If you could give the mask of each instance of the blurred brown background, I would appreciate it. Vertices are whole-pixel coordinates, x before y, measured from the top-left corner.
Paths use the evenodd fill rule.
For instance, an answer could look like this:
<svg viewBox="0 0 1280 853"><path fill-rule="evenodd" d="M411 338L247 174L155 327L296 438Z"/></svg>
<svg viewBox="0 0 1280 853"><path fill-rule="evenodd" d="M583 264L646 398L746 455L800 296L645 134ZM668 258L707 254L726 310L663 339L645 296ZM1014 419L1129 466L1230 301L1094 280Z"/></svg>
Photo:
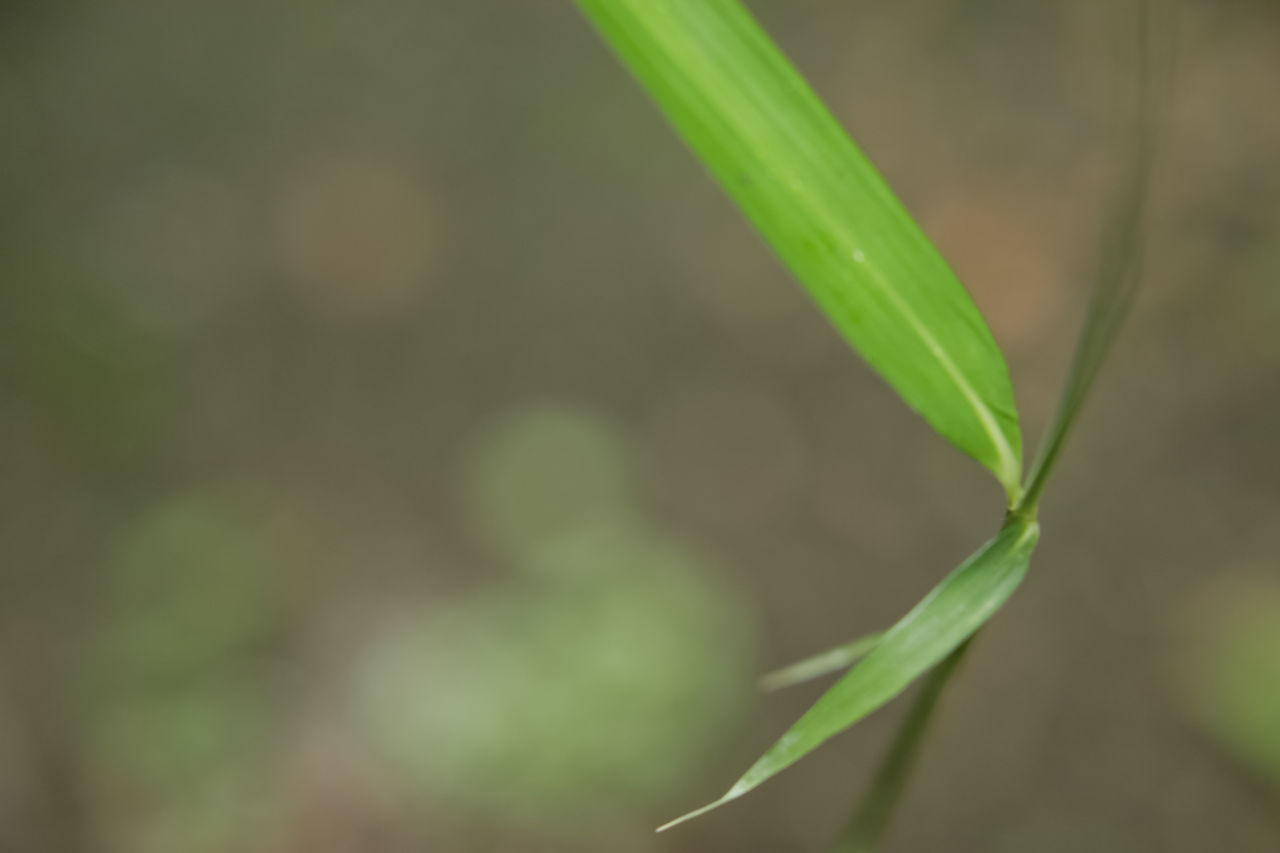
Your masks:
<svg viewBox="0 0 1280 853"><path fill-rule="evenodd" d="M720 793L819 694L820 684L759 697L752 682L762 671L891 623L997 526L1002 501L996 484L927 429L843 346L568 3L226 0L12 0L0 4L0 850L132 853L419 851L810 851L831 838L878 760L903 704L897 703L740 802L663 836L652 827ZM1026 585L987 630L950 693L888 848L897 851L1272 851L1280 849L1280 289L1280 12L1272 2L1185 3L1177 101L1145 289L1048 494L1042 543ZM1109 2L831 2L753 4L764 21L882 170L972 290L1009 358L1030 444L1051 410L1090 285L1107 172L1117 24Z"/></svg>

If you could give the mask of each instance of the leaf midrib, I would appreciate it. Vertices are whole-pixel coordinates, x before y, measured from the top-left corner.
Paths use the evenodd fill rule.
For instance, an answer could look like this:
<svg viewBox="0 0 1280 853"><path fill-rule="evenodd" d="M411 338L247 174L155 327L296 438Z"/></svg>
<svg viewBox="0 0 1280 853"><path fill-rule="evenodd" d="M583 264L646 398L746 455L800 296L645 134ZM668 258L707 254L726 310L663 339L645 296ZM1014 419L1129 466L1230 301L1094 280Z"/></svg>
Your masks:
<svg viewBox="0 0 1280 853"><path fill-rule="evenodd" d="M855 239L827 197L827 192L799 192L780 170L772 166L750 134L738 135L738 142L765 174L800 206L808 207L815 212L814 222L827 226L822 228L850 252L850 257L839 259L846 264L853 263L898 312L953 383L974 412L998 459L996 475L1013 499L1021 471L1018 457L997 421L994 413L957 365L947 350L871 261L861 241ZM728 117L728 112L719 109L710 87L701 81L711 78L711 74L695 74L682 77L703 103L710 105L716 113ZM758 110L769 128L792 144L793 151L805 152L806 158L815 163L803 139L796 137L785 124L769 121L767 111ZM720 85L737 85L720 71L730 63L712 62L703 64L715 72ZM849 146L854 144L834 119L819 109L816 113L818 120L830 119L842 136L841 145ZM684 42L694 56L705 46L685 37ZM815 114L814 104L807 91L801 91L807 112ZM848 168L847 158L841 155L840 173L848 175L861 170ZM832 294L849 308L853 307L841 291L833 289ZM748 102L755 100L747 90L736 86ZM853 252L861 252L863 261L853 258ZM739 75L739 79L749 79L749 75Z"/></svg>

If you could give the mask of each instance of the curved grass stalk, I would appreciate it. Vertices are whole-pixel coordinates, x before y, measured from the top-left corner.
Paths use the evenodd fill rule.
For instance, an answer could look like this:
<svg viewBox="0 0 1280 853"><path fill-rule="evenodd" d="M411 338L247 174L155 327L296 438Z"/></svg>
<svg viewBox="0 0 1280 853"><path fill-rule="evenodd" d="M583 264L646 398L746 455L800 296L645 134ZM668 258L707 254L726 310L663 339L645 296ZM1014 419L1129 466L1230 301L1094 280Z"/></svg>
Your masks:
<svg viewBox="0 0 1280 853"><path fill-rule="evenodd" d="M1022 497L1012 512L1034 518L1044 488L1130 306L1140 280L1152 176L1157 165L1171 95L1173 26L1171 6L1162 0L1139 0L1135 4L1135 80L1127 101L1121 100L1116 111L1128 116L1119 174L1104 210L1098 277L1063 391L1030 469Z"/></svg>
<svg viewBox="0 0 1280 853"><path fill-rule="evenodd" d="M881 638L806 660L771 677L781 685L850 665L858 654L866 653L723 797L662 827L671 827L745 794L890 700L923 675L926 681L840 848L855 851L873 850L900 797L941 693L978 629L1000 608L1022 580L1038 537L1038 503L1130 304L1138 283L1150 184L1168 91L1170 0L1135 0L1137 64L1132 100L1123 102L1128 128L1121 175L1106 206L1098 280L1060 401L1026 479L1021 481L1021 434L1003 357L969 297L872 167L737 0L576 0L582 8L845 337L939 433L993 471L1005 487L1010 507L1002 529Z"/></svg>

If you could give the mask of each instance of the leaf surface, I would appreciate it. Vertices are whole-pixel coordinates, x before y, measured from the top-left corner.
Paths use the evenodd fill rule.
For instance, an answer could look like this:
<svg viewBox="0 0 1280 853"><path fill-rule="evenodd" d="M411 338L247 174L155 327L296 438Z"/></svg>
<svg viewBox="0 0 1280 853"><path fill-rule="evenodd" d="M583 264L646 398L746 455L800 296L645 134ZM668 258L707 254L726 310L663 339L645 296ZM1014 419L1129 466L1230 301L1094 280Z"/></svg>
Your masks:
<svg viewBox="0 0 1280 853"><path fill-rule="evenodd" d="M1000 351L970 296L878 173L738 0L578 0L579 5L673 124L851 345L943 436L992 470L1013 500L1019 491L1021 440L1009 372Z"/></svg>
<svg viewBox="0 0 1280 853"><path fill-rule="evenodd" d="M873 650L826 693L742 777L722 798L661 827L666 829L737 798L769 779L839 732L843 731L893 699L918 677L945 658L986 622L1004 603L1024 578L1039 532L1037 523L1015 517L993 538L943 580L929 595L883 635Z"/></svg>

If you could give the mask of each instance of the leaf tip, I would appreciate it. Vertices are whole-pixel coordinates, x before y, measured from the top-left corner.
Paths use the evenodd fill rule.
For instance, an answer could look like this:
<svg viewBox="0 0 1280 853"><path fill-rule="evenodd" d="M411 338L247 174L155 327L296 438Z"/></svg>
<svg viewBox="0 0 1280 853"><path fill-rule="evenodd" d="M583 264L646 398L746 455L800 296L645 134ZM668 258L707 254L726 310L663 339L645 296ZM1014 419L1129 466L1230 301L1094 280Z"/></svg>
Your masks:
<svg viewBox="0 0 1280 853"><path fill-rule="evenodd" d="M722 805L740 795L731 790L729 793L718 799L702 807L689 812L678 817L658 827L655 832L660 833L700 816Z"/></svg>
<svg viewBox="0 0 1280 853"><path fill-rule="evenodd" d="M783 671L779 670L768 673L757 680L757 691L764 693L768 693L777 691L789 686L790 682L787 680Z"/></svg>

